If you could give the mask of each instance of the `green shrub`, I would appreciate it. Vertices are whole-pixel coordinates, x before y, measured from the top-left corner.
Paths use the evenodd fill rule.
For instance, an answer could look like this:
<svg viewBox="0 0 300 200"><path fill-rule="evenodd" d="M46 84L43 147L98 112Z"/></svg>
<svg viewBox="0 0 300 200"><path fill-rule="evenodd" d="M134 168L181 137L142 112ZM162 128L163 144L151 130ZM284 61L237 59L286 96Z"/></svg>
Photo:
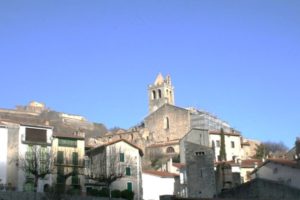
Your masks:
<svg viewBox="0 0 300 200"><path fill-rule="evenodd" d="M110 192L112 193L111 194L113 198L121 198L121 191L119 190L114 190Z"/></svg>
<svg viewBox="0 0 300 200"><path fill-rule="evenodd" d="M109 197L109 190L106 188L102 188L99 192L97 196L104 197Z"/></svg>
<svg viewBox="0 0 300 200"><path fill-rule="evenodd" d="M123 190L121 193L121 197L128 200L133 200L134 196L134 192L132 191L127 190Z"/></svg>

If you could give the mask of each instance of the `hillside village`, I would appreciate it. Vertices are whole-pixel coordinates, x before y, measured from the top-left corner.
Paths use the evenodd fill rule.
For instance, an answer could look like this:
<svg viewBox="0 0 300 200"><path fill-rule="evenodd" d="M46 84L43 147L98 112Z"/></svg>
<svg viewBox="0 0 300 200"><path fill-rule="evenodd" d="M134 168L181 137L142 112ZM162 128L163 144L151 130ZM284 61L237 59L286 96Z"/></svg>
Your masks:
<svg viewBox="0 0 300 200"><path fill-rule="evenodd" d="M208 112L192 107L184 108L175 104L176 97L171 77L158 74L154 82L148 86L148 115L143 119L137 119L140 123L127 130L119 128L108 130L104 124L90 122L80 115L73 115L51 110L45 104L34 101L25 106L18 106L14 109L0 109L0 126L1 158L0 167L1 191L33 192L44 193L52 191L56 193L77 195L83 198L87 196L106 196L119 197L138 200L157 200L161 198L199 198L266 199L300 199L300 140L295 140L295 147L281 157L259 159L255 158L260 141L245 138L240 131L234 128L227 122Z"/></svg>

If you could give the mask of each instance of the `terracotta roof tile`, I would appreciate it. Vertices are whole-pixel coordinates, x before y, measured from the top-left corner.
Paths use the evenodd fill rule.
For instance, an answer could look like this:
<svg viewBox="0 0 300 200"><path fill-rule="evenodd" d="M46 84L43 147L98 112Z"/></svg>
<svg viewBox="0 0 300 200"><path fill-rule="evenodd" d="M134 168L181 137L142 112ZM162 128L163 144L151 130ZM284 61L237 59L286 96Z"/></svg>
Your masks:
<svg viewBox="0 0 300 200"><path fill-rule="evenodd" d="M117 140L111 141L104 144L100 144L102 145L96 147L92 149L91 150L103 147L111 145L122 141L128 144L133 147L138 149L141 156L142 156L144 155L143 150L139 147L133 144L127 140L123 139L119 139Z"/></svg>
<svg viewBox="0 0 300 200"><path fill-rule="evenodd" d="M210 133L209 134L215 135L219 135L222 133L218 130L213 130L208 132ZM240 136L240 134L234 133L232 133L224 132L224 135L231 136Z"/></svg>
<svg viewBox="0 0 300 200"><path fill-rule="evenodd" d="M180 163L175 163L171 164L175 167L176 167L180 169L186 166L184 165L186 164Z"/></svg>

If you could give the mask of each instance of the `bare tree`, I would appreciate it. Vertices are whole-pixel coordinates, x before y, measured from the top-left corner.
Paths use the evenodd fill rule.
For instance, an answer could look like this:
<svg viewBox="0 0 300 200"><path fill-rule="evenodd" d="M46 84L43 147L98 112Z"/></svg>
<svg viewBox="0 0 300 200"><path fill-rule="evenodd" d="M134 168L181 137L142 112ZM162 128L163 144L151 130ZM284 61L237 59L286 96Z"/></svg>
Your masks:
<svg viewBox="0 0 300 200"><path fill-rule="evenodd" d="M26 175L33 178L34 193L35 192L37 192L38 183L39 179L44 178L48 175L52 173L52 157L50 151L47 147L45 147L38 145L31 145L33 146L28 146L27 153L26 151L25 155L20 155L19 158L18 164L19 168L23 170L25 174ZM28 181L27 179L26 182Z"/></svg>
<svg viewBox="0 0 300 200"><path fill-rule="evenodd" d="M260 159L268 157L283 157L285 153L286 153L288 149L282 142L276 143L277 142L273 142L267 141L269 142L264 142L259 145L257 145L256 150L256 155L253 157Z"/></svg>
<svg viewBox="0 0 300 200"><path fill-rule="evenodd" d="M95 183L107 187L109 195L109 199L111 199L111 186L114 182L123 177L124 177L127 172L126 166L131 165L132 167L132 160L130 156L125 156L120 149L117 149L113 146L108 146L106 152L105 148L98 150L95 151L97 152L91 152L89 153L90 161L90 171L87 176L87 177Z"/></svg>

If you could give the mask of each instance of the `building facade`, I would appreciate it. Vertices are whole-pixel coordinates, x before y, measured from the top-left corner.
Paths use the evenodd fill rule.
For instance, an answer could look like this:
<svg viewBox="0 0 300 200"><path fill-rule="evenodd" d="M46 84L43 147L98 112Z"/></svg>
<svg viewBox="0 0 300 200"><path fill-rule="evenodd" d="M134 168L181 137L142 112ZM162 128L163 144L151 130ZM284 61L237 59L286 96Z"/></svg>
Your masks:
<svg viewBox="0 0 300 200"><path fill-rule="evenodd" d="M87 190L92 189L100 189L103 187L107 187L107 183L110 179L115 177L117 179L111 183L110 190L121 190L119 191L128 190L134 192L134 199L138 200L142 199L142 180L141 161L143 154L142 150L124 139L113 141L91 149L86 153L89 158L89 168L87 172L87 176L91 178L86 181L86 186Z"/></svg>

